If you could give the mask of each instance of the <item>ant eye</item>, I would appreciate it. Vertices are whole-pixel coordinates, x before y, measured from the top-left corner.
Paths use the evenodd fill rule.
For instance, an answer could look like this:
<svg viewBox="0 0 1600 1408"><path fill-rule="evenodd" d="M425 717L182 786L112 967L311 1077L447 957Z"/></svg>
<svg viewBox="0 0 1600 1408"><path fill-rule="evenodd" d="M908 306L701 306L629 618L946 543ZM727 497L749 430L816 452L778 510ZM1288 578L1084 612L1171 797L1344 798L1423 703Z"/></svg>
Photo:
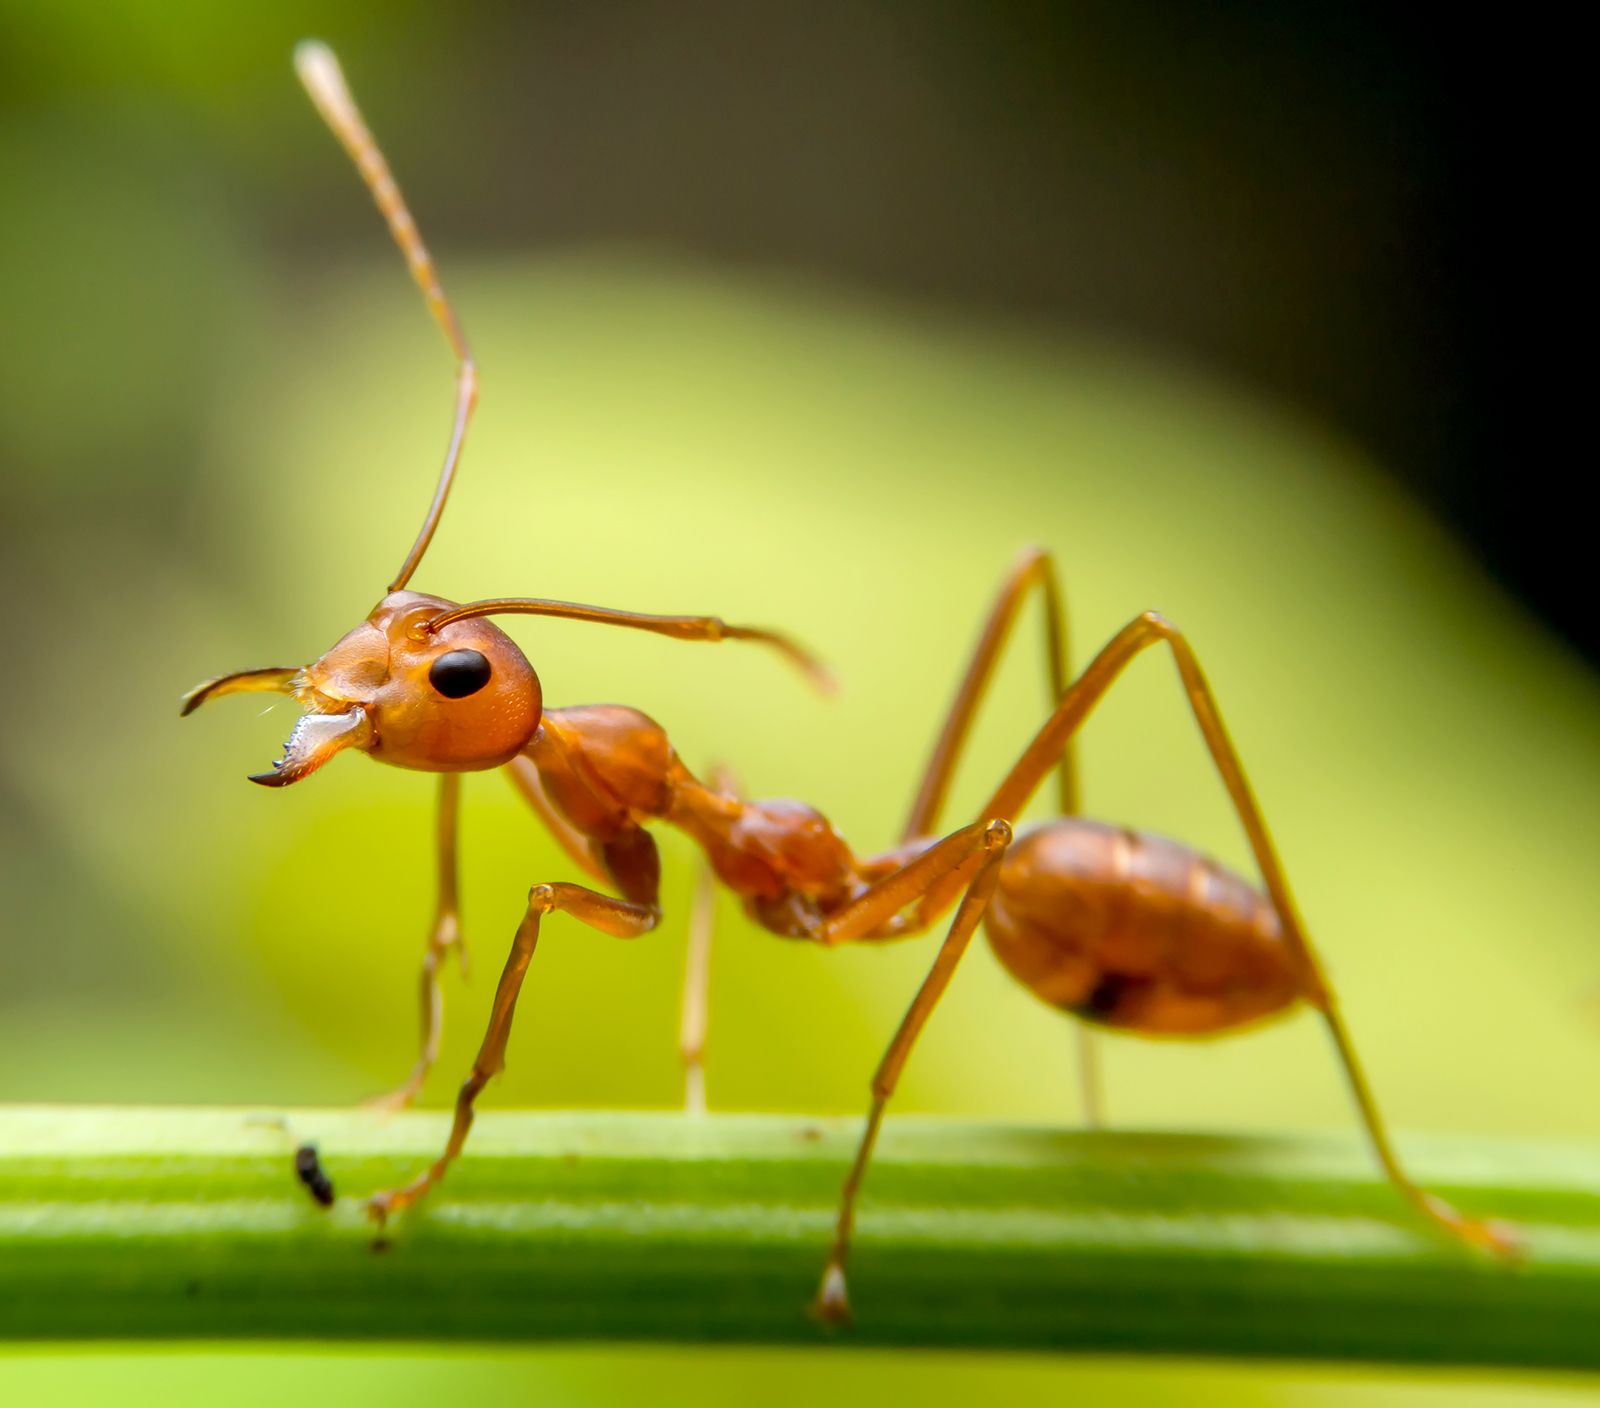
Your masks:
<svg viewBox="0 0 1600 1408"><path fill-rule="evenodd" d="M488 659L477 650L459 649L441 655L433 663L429 672L429 679L434 689L445 698L458 699L475 693L484 687L490 679L491 669Z"/></svg>

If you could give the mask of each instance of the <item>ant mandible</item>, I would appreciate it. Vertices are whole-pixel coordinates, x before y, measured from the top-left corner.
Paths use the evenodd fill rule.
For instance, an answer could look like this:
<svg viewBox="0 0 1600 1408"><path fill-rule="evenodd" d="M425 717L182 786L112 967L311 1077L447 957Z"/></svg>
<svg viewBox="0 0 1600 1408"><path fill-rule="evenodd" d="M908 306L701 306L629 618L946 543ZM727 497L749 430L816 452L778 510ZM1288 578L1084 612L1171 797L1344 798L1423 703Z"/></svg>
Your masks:
<svg viewBox="0 0 1600 1408"><path fill-rule="evenodd" d="M774 647L824 687L825 670L787 636L706 616L659 616L543 599L500 598L461 604L406 589L439 524L478 395L477 368L415 224L328 48L308 41L294 55L299 77L365 180L457 360L455 410L442 472L420 532L383 598L363 622L309 666L247 670L208 680L184 697L183 714L220 695L264 691L291 695L306 707L273 769L250 780L275 788L300 781L348 748L400 767L439 773L437 910L422 969L423 1046L411 1075L385 1102L398 1108L414 1099L438 1053L441 1016L438 964L460 940L456 895L456 828L460 773L504 768L576 866L615 894L560 880L533 886L494 997L484 1041L458 1096L444 1153L409 1183L368 1199L378 1223L423 1198L463 1150L480 1090L503 1066L514 1010L545 916L560 912L614 938L636 938L660 923L658 849L643 823L662 820L689 834L753 919L775 935L827 945L900 939L925 931L955 906L948 933L873 1077L870 1113L844 1191L815 1309L829 1321L848 1316L845 1273L857 1197L888 1101L917 1039L981 921L1000 962L1041 1000L1096 1026L1147 1035L1202 1037L1228 1032L1308 1003L1325 1020L1373 1149L1388 1179L1421 1215L1463 1242L1509 1257L1518 1245L1504 1225L1469 1219L1411 1182L1398 1163L1251 790L1193 650L1166 618L1149 611L1125 625L1069 685L1060 594L1049 555L1033 549L1015 566L991 612L896 847L858 857L821 814L799 801L743 801L721 780L707 787L682 764L660 725L620 704L543 709L539 679L523 653L488 617L521 613L629 627L690 641L752 640ZM1172 652L1193 715L1250 842L1262 890L1175 841L1078 818L1070 747L1078 728L1136 655L1162 643ZM1044 598L1053 711L973 822L936 837L945 791L981 696L1022 602L1035 590ZM704 921L700 922L684 1017L693 1092L704 1022ZM1058 772L1063 815L1016 836L1011 824L1051 772Z"/></svg>

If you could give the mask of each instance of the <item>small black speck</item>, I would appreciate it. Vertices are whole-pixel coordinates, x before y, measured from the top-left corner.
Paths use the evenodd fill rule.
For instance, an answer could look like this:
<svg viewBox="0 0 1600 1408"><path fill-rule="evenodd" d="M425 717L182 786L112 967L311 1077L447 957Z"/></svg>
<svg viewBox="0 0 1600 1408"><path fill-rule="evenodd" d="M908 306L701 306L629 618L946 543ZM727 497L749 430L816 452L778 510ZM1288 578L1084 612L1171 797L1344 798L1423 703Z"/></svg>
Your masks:
<svg viewBox="0 0 1600 1408"><path fill-rule="evenodd" d="M324 1208L331 1207L335 1200L335 1190L333 1184L321 1166L316 1146L312 1144L303 1144L295 1151L294 1166L297 1177L315 1201Z"/></svg>
<svg viewBox="0 0 1600 1408"><path fill-rule="evenodd" d="M185 1296L191 1299L198 1297L201 1291L201 1282L197 1279L190 1279L185 1286Z"/></svg>

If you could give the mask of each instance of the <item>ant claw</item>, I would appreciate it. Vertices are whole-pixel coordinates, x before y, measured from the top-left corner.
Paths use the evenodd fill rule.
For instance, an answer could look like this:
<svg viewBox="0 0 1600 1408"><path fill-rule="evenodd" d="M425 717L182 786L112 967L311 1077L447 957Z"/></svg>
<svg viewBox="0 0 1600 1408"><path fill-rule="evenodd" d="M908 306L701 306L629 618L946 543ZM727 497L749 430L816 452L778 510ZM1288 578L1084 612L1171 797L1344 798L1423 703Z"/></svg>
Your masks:
<svg viewBox="0 0 1600 1408"><path fill-rule="evenodd" d="M1527 1250L1526 1240L1513 1225L1499 1220L1485 1220L1471 1224L1471 1236L1475 1242L1507 1263L1517 1263L1523 1259Z"/></svg>
<svg viewBox="0 0 1600 1408"><path fill-rule="evenodd" d="M368 1097L361 1102L362 1109L386 1118L390 1118L405 1110L414 1098L414 1093L408 1088L403 1087Z"/></svg>
<svg viewBox="0 0 1600 1408"><path fill-rule="evenodd" d="M1526 1251L1525 1239L1512 1224L1496 1220L1481 1220L1464 1217L1436 1195L1424 1194L1423 1208L1439 1223L1461 1241L1476 1249L1493 1255L1508 1263L1520 1262Z"/></svg>
<svg viewBox="0 0 1600 1408"><path fill-rule="evenodd" d="M825 1325L836 1327L847 1326L853 1321L849 1305L846 1280L843 1267L831 1261L826 1269L816 1296L811 1305L810 1314Z"/></svg>

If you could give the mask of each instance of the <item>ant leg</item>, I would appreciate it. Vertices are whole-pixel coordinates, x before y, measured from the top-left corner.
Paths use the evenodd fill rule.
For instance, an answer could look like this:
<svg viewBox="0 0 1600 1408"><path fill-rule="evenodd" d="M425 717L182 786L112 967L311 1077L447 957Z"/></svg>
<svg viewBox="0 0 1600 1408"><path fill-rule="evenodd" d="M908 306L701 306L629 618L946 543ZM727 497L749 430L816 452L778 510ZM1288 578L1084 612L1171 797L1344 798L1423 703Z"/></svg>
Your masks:
<svg viewBox="0 0 1600 1408"><path fill-rule="evenodd" d="M1075 1023L1076 1068L1078 1077L1081 1110L1085 1127L1092 1130L1106 1128L1103 1075L1096 1036L1086 1023Z"/></svg>
<svg viewBox="0 0 1600 1408"><path fill-rule="evenodd" d="M822 1319L836 1323L849 1319L846 1270L857 1200L887 1105L915 1042L945 990L969 944L998 878L1000 865L1012 835L1007 822L998 820L982 825L977 838L979 860L936 958L898 1027L873 1078L871 1106L857 1152L844 1185L830 1254L812 1310ZM958 861L959 870L970 870L969 860ZM947 841L977 829L966 828Z"/></svg>
<svg viewBox="0 0 1600 1408"><path fill-rule="evenodd" d="M1066 691L1068 660L1066 618L1052 558L1048 550L1035 546L1024 551L1010 570L988 618L934 748L901 835L902 842L931 834L937 827L948 787L977 709L1028 592L1037 586L1043 596L1046 656L1049 675L1049 706L1053 708ZM1074 815L1080 810L1074 750L1069 739L1057 763L1061 814Z"/></svg>
<svg viewBox="0 0 1600 1408"><path fill-rule="evenodd" d="M937 828L948 787L978 707L1028 593L1037 587L1043 599L1045 647L1049 692L1048 705L1053 709L1066 692L1069 655L1065 610L1051 553L1042 547L1030 547L1019 556L1010 571L991 610L932 753L901 835L903 842L930 834ZM1087 1127L1100 1128L1105 1121L1095 1034L1082 1023L1074 1024L1082 1112ZM1079 786L1073 738L1066 739L1056 766L1060 814L1070 816L1080 813Z"/></svg>
<svg viewBox="0 0 1600 1408"><path fill-rule="evenodd" d="M1514 1235L1503 1225L1466 1218L1441 1199L1419 1188L1404 1171L1392 1146L1332 992L1289 889L1287 880L1253 793L1196 656L1183 634L1157 612L1147 612L1130 622L1096 656L1069 689L989 803L987 815L1018 815L1057 759L1062 748L1135 656L1162 641L1171 649L1191 710L1248 838L1266 890L1280 918L1284 940L1300 966L1302 994L1326 1021L1372 1149L1392 1185L1425 1217L1465 1243L1509 1257L1519 1249ZM932 903L950 892L945 879L929 894Z"/></svg>
<svg viewBox="0 0 1600 1408"><path fill-rule="evenodd" d="M705 1112L703 1060L714 902L714 875L708 864L703 864L691 912L679 1039L680 1055L685 1071L685 1108L691 1113ZM517 792L537 815L567 855L580 868L604 883L610 877L589 838L569 823L551 803L536 765L525 755L517 755L504 769ZM715 769L712 784L715 790L731 793L735 788L727 771Z"/></svg>
<svg viewBox="0 0 1600 1408"><path fill-rule="evenodd" d="M485 1036L472 1068L457 1097L453 1121L445 1150L434 1163L402 1188L377 1192L368 1201L368 1214L379 1224L419 1200L441 1179L462 1150L473 1121L476 1098L490 1079L504 1069L506 1048L518 997L539 937L541 917L555 911L564 912L599 931L620 938L633 938L655 928L660 916L654 904L636 903L603 895L579 885L559 882L535 885L530 892L528 905L498 984Z"/></svg>
<svg viewBox="0 0 1600 1408"><path fill-rule="evenodd" d="M535 813L569 858L582 870L601 883L607 883L609 878L604 863L598 856L588 837L573 826L557 811L546 793L537 766L524 754L518 754L505 767L505 772L517 792Z"/></svg>
<svg viewBox="0 0 1600 1408"><path fill-rule="evenodd" d="M399 1087L368 1102L377 1109L395 1113L416 1100L438 1056L442 1037L443 1001L437 972L445 954L454 947L464 976L469 960L460 927L458 891L458 823L461 780L458 773L441 774L436 829L437 865L437 892L436 913L422 965L420 979L421 1049L410 1074Z"/></svg>
<svg viewBox="0 0 1600 1408"><path fill-rule="evenodd" d="M708 1019L711 952L714 932L716 893L716 877L709 860L701 859L690 916L680 1020L679 1047L685 1082L684 1108L689 1115L700 1115L706 1112L704 1056ZM710 788L727 797L736 797L738 786L730 770L720 765L710 771Z"/></svg>
<svg viewBox="0 0 1600 1408"><path fill-rule="evenodd" d="M707 1108L705 1086L704 1055L708 1014L710 959L713 938L716 895L715 875L709 863L702 861L698 871L692 905L686 954L679 1035L679 1051L684 1073L684 1110L691 1116L705 1115Z"/></svg>

